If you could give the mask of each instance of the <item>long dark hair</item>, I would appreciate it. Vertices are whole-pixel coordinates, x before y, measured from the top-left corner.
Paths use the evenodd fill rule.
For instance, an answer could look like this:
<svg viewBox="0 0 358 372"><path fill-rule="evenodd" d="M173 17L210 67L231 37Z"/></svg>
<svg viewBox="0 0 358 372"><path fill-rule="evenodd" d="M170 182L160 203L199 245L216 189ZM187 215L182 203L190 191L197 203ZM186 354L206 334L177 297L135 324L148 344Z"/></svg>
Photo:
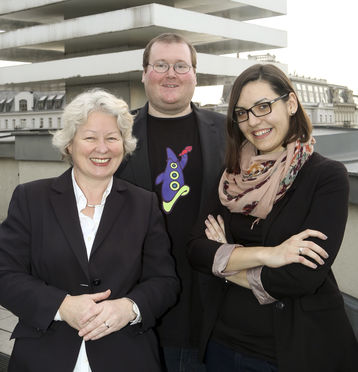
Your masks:
<svg viewBox="0 0 358 372"><path fill-rule="evenodd" d="M240 162L242 145L245 140L245 138L234 118L234 109L240 97L243 87L250 82L259 80L267 82L275 93L280 96L292 92L298 97L291 82L284 72L274 65L268 64L255 64L244 71L238 76L233 85L230 97L227 116L227 138L226 161L226 167L229 173L240 173ZM289 130L284 140L283 145L284 146L291 142L298 140L305 143L309 138L312 131L312 125L310 120L304 110L297 97L298 107L296 113L290 117ZM290 96L287 96L284 101L288 100Z"/></svg>

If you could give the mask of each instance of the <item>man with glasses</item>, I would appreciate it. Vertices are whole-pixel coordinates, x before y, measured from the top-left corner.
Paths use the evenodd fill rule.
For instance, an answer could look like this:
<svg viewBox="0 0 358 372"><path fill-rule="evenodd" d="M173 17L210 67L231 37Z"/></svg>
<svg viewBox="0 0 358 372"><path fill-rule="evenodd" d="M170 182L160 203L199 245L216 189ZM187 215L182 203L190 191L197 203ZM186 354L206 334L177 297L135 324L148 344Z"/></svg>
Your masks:
<svg viewBox="0 0 358 372"><path fill-rule="evenodd" d="M197 108L191 101L196 85L196 50L181 35L169 33L160 35L149 42L144 51L142 80L148 100L147 104L136 112L133 132L138 141L137 149L133 156L124 161L117 172L117 176L157 193L172 244L172 251L176 261L177 273L181 280L182 290L177 304L163 316L157 329L164 356L167 371L205 371L204 365L199 362L197 350L198 345L202 310L200 298L199 283L203 278L189 266L186 255L186 245L191 230L200 212L207 202L210 190L214 187L223 164L225 137L225 116L217 113Z"/></svg>

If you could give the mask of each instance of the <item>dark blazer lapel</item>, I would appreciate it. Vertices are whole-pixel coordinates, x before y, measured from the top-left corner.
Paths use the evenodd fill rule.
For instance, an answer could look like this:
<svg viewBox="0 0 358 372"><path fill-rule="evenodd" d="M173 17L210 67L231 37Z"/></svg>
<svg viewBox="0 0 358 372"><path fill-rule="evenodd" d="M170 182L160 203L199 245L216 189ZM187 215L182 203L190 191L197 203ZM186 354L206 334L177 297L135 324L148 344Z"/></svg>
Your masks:
<svg viewBox="0 0 358 372"><path fill-rule="evenodd" d="M194 113L196 115L200 139L203 164L203 179L207 181L202 183L201 206L205 205L207 197L217 180L219 173L223 166L222 160L224 156L224 149L220 140L220 136L216 127L216 124L213 120L212 115L208 115L206 111L198 109L195 105L192 105Z"/></svg>
<svg viewBox="0 0 358 372"><path fill-rule="evenodd" d="M290 197L300 181L299 179L296 179L293 183L291 187L287 190L286 195L283 199L279 200L267 217L265 221L263 232L263 242L265 242L269 233L271 229L271 225L275 220L277 223L277 219L281 211L284 207L289 201Z"/></svg>
<svg viewBox="0 0 358 372"><path fill-rule="evenodd" d="M52 192L50 195L50 199L59 224L61 227L74 253L87 277L89 277L88 270L88 262L85 243L84 242L78 214L75 196L74 194L71 176L71 168L59 177L55 179L52 185Z"/></svg>
<svg viewBox="0 0 358 372"><path fill-rule="evenodd" d="M153 190L152 178L149 161L147 138L147 125L148 103L138 111L134 120L133 134L138 140L136 149L134 154L124 160L120 166L118 172L121 172L121 178L129 180L133 183L142 187L148 190Z"/></svg>
<svg viewBox="0 0 358 372"><path fill-rule="evenodd" d="M108 235L113 225L119 218L119 216L122 210L122 206L125 201L125 195L122 194L127 188L122 180L113 177L113 184L112 189L106 200L105 206L102 215L101 220L97 232L93 245L91 252L90 258L92 257L103 241Z"/></svg>

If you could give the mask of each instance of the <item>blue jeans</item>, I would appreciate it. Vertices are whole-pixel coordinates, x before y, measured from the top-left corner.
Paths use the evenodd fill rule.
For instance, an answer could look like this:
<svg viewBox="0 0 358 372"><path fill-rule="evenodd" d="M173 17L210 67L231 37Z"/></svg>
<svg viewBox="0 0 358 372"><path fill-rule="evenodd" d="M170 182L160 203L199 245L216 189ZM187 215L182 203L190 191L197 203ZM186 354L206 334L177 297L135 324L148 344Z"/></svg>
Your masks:
<svg viewBox="0 0 358 372"><path fill-rule="evenodd" d="M199 361L198 354L198 350L194 349L181 348L171 347L164 347L162 348L164 360L166 368L165 371L168 372L206 372L205 365Z"/></svg>
<svg viewBox="0 0 358 372"><path fill-rule="evenodd" d="M206 364L207 372L278 372L278 368L267 361L247 356L226 347L214 341L210 341L206 353Z"/></svg>

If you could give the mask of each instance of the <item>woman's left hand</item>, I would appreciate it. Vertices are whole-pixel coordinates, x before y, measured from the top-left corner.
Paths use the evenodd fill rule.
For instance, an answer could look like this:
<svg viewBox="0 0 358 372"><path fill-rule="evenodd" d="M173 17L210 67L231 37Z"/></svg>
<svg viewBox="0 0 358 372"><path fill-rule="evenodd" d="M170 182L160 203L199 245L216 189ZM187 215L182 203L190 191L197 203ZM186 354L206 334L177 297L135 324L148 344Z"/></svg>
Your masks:
<svg viewBox="0 0 358 372"><path fill-rule="evenodd" d="M225 234L225 227L223 218L219 215L217 217L217 221L212 215L208 215L208 217L205 221L206 229L205 228L205 233L208 239L216 241L222 243L227 243L226 237Z"/></svg>
<svg viewBox="0 0 358 372"><path fill-rule="evenodd" d="M94 317L90 314L82 319L81 323L87 325L78 332L79 336L84 338L85 341L99 339L113 332L118 331L136 318L136 315L133 310L133 302L127 298L124 297L119 299L104 301L101 303L102 307L101 311Z"/></svg>

